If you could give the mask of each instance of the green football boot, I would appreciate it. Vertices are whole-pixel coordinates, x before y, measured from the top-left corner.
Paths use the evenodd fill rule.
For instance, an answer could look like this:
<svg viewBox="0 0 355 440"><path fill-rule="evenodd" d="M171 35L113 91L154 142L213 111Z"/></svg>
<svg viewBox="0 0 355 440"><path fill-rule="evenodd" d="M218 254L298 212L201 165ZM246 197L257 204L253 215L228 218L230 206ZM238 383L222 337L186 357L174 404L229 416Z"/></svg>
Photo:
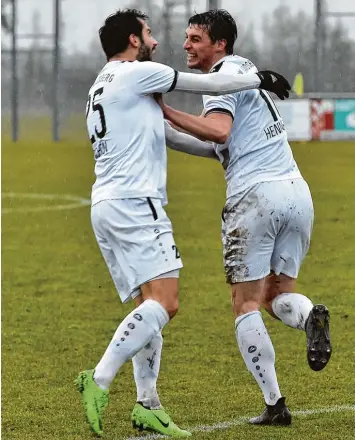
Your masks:
<svg viewBox="0 0 355 440"><path fill-rule="evenodd" d="M87 370L80 373L75 381L78 390L82 395L83 402L86 418L93 432L100 436L103 436L102 425L102 413L108 403L108 391L101 389L95 382L93 376L95 370Z"/></svg>
<svg viewBox="0 0 355 440"><path fill-rule="evenodd" d="M145 430L161 434L172 437L188 437L192 435L190 432L181 429L175 424L171 418L167 413L164 408L158 409L150 409L145 407L140 403L136 403L136 404L133 410L131 418L133 427L141 431Z"/></svg>

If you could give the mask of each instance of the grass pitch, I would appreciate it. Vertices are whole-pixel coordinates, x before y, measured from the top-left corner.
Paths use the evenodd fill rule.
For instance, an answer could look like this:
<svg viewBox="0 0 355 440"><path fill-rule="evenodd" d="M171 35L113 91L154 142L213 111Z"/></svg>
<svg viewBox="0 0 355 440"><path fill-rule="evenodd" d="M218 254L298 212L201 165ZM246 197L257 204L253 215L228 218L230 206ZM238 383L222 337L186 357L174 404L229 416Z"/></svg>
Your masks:
<svg viewBox="0 0 355 440"><path fill-rule="evenodd" d="M58 209L54 207L71 203L61 198L30 198L20 194L38 194L71 195L88 200L93 179L93 160L90 146L84 135L80 141L63 141L56 145L46 141L30 141L13 144L4 139L2 153L2 189L3 195L2 250L2 436L8 440L85 440L93 438L85 422L79 394L74 390L73 381L80 370L95 367L118 324L132 306L121 305L92 233L88 206ZM191 428L256 415L263 409L262 395L245 367L236 346L228 288L224 281L220 239L220 213L224 203L224 183L222 168L215 162L171 152L169 156L168 190L169 202L168 210L185 267L181 274L181 306L179 314L164 330L164 346L159 385L161 400L182 427ZM316 302L324 302L330 309L334 351L329 365L320 373L312 372L307 365L304 334L264 315L276 352L279 383L290 409L296 414L291 428L260 428L241 423L226 428L194 433L196 439L318 439L349 440L355 437L354 410L338 408L337 412L300 414L296 412L310 409L319 411L341 405L354 405L354 339L355 143L294 143L293 149L302 172L310 184L314 200L316 216L312 245L299 277L298 290ZM115 440L139 435L130 426L130 413L135 401L135 390L131 364L127 362L112 385L109 405L104 416L105 440Z"/></svg>

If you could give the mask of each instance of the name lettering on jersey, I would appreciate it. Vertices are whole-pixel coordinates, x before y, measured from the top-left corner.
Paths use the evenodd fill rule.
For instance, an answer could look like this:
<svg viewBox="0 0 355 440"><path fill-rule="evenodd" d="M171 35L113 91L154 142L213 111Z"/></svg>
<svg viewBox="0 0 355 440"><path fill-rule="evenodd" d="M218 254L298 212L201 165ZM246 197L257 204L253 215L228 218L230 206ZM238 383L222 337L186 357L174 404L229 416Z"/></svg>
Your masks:
<svg viewBox="0 0 355 440"><path fill-rule="evenodd" d="M238 73L240 74L245 73L254 67L256 66L249 60L246 60L239 68Z"/></svg>
<svg viewBox="0 0 355 440"><path fill-rule="evenodd" d="M115 75L113 74L101 74L96 80L94 84L96 84L100 82L109 82L109 83L113 81Z"/></svg>
<svg viewBox="0 0 355 440"><path fill-rule="evenodd" d="M101 156L107 152L107 142L103 140L102 140L98 142L98 144L93 148L94 150L94 159L96 160L100 158Z"/></svg>
<svg viewBox="0 0 355 440"><path fill-rule="evenodd" d="M277 136L285 131L285 127L283 122L282 120L278 120L277 122L271 125L265 129L264 130L267 140L268 140L276 136Z"/></svg>

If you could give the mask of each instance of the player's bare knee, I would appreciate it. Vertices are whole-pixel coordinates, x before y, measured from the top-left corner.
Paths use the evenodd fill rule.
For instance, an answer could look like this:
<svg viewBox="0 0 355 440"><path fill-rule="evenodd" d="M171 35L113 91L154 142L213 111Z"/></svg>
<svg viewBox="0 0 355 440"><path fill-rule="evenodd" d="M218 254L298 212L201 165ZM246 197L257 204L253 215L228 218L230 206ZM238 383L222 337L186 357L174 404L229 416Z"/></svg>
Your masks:
<svg viewBox="0 0 355 440"><path fill-rule="evenodd" d="M170 319L174 317L178 311L179 306L178 295L178 279L174 278L164 278L162 279L157 279L145 284L146 285L142 286L141 285L142 295L145 300L149 298L158 301L165 309L169 315Z"/></svg>
<svg viewBox="0 0 355 440"><path fill-rule="evenodd" d="M179 302L177 298L173 300L166 303L166 305L164 306L168 313L171 320L177 313L179 308Z"/></svg>

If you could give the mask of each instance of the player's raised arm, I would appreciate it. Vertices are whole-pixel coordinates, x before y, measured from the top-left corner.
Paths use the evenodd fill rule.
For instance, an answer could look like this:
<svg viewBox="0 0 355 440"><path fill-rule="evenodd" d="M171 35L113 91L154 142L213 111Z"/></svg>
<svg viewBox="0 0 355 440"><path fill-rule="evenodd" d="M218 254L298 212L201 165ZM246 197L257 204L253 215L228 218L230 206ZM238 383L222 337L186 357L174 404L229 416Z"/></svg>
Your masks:
<svg viewBox="0 0 355 440"><path fill-rule="evenodd" d="M180 132L172 127L165 119L165 130L166 142L169 147L174 150L186 153L192 155L209 158L218 159L212 144L211 143L202 141L188 134Z"/></svg>
<svg viewBox="0 0 355 440"><path fill-rule="evenodd" d="M178 90L192 93L214 95L222 95L255 88L263 89L274 93L282 100L289 95L289 91L291 87L287 80L281 75L272 71L262 71L257 73L237 74L232 74L220 72L202 75L198 75L189 73L179 73L176 83L175 90Z"/></svg>
<svg viewBox="0 0 355 440"><path fill-rule="evenodd" d="M289 96L290 85L286 79L281 75L272 71L262 71L257 73L235 74L220 72L207 74L203 75L183 72L178 72L170 67L163 64L148 61L143 63L137 63L135 71L138 88L138 92L145 94L154 93L167 93L174 90L197 94L222 95L255 88L263 89L275 93L281 100Z"/></svg>

